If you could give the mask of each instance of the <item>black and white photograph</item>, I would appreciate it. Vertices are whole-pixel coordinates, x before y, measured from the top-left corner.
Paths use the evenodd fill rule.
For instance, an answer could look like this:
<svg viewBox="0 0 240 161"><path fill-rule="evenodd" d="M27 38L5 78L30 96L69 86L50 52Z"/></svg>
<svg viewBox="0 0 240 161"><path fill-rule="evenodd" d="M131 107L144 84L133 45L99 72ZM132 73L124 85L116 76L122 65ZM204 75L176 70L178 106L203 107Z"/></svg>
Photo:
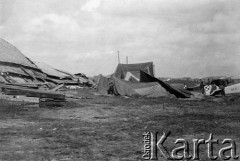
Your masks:
<svg viewBox="0 0 240 161"><path fill-rule="evenodd" d="M162 161L181 160L186 161L239 160L240 152L240 0L235 0L0 0L0 161L133 161L156 160Z"/></svg>

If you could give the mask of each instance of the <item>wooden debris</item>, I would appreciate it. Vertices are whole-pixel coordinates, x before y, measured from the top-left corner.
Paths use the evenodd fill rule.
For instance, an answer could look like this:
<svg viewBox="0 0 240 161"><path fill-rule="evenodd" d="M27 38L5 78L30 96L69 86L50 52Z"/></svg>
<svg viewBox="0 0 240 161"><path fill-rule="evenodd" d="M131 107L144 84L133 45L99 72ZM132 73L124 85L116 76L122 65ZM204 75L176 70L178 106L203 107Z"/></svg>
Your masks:
<svg viewBox="0 0 240 161"><path fill-rule="evenodd" d="M0 87L6 86L4 87L8 86L11 87L11 86L23 88L27 88L38 89L38 86L35 84L26 84L20 83L16 84L10 83L6 83L6 84L1 86L0 84Z"/></svg>
<svg viewBox="0 0 240 161"><path fill-rule="evenodd" d="M59 85L56 87L50 90L51 91L56 91L64 86L64 84L60 84L62 85Z"/></svg>
<svg viewBox="0 0 240 161"><path fill-rule="evenodd" d="M0 85L0 87L5 94L10 95L24 95L30 97L46 98L50 98L62 100L65 100L65 95L61 93L53 91L45 90L33 89L26 87L10 85Z"/></svg>

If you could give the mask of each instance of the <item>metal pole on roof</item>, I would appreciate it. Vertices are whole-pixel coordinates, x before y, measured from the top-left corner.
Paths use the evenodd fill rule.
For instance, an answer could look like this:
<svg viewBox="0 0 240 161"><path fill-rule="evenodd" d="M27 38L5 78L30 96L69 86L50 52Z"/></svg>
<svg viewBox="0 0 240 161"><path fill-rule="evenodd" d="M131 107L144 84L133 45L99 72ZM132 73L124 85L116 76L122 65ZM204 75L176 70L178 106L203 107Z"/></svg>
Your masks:
<svg viewBox="0 0 240 161"><path fill-rule="evenodd" d="M153 65L153 76L155 76L155 65Z"/></svg>
<svg viewBox="0 0 240 161"><path fill-rule="evenodd" d="M120 58L119 51L117 51L118 53L118 64L120 64Z"/></svg>
<svg viewBox="0 0 240 161"><path fill-rule="evenodd" d="M126 64L128 64L128 56L126 56Z"/></svg>

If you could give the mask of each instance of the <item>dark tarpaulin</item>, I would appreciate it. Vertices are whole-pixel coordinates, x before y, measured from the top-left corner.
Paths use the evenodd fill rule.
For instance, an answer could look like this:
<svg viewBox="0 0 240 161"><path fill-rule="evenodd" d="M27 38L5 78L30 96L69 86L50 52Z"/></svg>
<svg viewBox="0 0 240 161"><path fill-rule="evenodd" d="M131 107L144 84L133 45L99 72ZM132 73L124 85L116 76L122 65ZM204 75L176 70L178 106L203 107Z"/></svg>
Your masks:
<svg viewBox="0 0 240 161"><path fill-rule="evenodd" d="M192 93L186 90L177 88L170 85L165 82L162 81L152 76L141 70L140 71L140 82L157 82L163 87L170 93L174 95L178 98L190 98L192 94Z"/></svg>

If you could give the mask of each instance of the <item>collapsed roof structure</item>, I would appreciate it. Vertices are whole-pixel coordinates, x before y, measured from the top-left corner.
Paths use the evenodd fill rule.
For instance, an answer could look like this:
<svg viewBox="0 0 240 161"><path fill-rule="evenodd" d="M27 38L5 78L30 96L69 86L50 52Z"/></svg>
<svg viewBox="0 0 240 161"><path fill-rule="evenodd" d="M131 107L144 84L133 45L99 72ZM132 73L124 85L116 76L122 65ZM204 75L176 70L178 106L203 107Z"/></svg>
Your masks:
<svg viewBox="0 0 240 161"><path fill-rule="evenodd" d="M58 70L45 63L41 62L35 62L36 66L40 69L46 74L47 74L47 76L53 79L63 79L63 78L71 76L71 74L66 74L62 72L61 72Z"/></svg>
<svg viewBox="0 0 240 161"><path fill-rule="evenodd" d="M42 62L35 62L36 66L42 71L46 74L46 81L51 82L56 84L65 83L70 83L74 84L75 83L76 85L77 81L73 81L75 77L71 74L66 72L63 72L54 68L47 64Z"/></svg>
<svg viewBox="0 0 240 161"><path fill-rule="evenodd" d="M89 85L89 86L93 85L92 81L87 78L84 74L80 73L76 74L72 74L68 72L57 69L56 69L45 63L41 62L35 62L35 63L39 69L40 69L48 76L45 79L50 82L59 83L57 84L64 83L67 85L84 85Z"/></svg>
<svg viewBox="0 0 240 161"><path fill-rule="evenodd" d="M64 71L56 69L44 63L31 61L30 59L23 55L23 53L14 46L6 41L0 38L0 82L5 83L34 83L32 84L41 83L50 83L53 85L63 84L75 85L79 85L84 84L91 85L90 81L87 77L83 77L76 75L74 75Z"/></svg>
<svg viewBox="0 0 240 161"><path fill-rule="evenodd" d="M38 97L42 105L48 104L48 102L53 102L54 104L66 101L66 98L80 98L75 96L58 91L64 86L68 88L68 85L72 86L81 88L80 85L93 86L87 78L81 78L81 76L76 76L67 72L55 69L47 64L41 63L35 63L21 53L17 48L6 41L0 38L0 90L2 94L9 95L22 95L28 97Z"/></svg>
<svg viewBox="0 0 240 161"><path fill-rule="evenodd" d="M0 78L0 82L8 83L12 83L19 82L17 83L36 82L34 83L44 82L45 80L46 75L28 58L21 53L17 48L6 41L0 38L0 74L1 72Z"/></svg>

